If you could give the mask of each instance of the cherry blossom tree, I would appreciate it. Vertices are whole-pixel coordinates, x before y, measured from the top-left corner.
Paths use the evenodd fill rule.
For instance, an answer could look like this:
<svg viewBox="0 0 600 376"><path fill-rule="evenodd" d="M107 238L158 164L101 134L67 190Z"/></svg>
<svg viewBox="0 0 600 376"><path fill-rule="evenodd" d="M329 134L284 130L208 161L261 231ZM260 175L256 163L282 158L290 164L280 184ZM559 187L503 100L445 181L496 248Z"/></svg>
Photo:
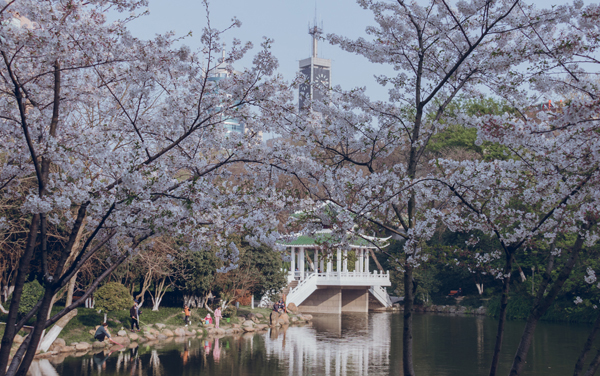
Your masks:
<svg viewBox="0 0 600 376"><path fill-rule="evenodd" d="M572 6L561 7L557 16L546 20L543 25L533 25L524 31L520 51L528 57L529 69L508 73L518 79L496 91L512 101L521 115L508 114L475 118L462 117L459 123L477 127L479 140L498 143L508 148L510 159L486 162L478 160L462 161L437 160L438 176L431 178L441 182L450 194L451 205L454 209L445 213L444 220L452 229L466 231L479 230L498 239L504 258L504 268L495 272L503 281L500 316L490 376L496 374L501 347L511 278L515 257L531 246L543 245L548 251L544 273L509 374L517 376L521 373L537 323L554 301L581 256L583 250L597 242L598 201L597 197L600 161L597 156L598 144L598 87L593 69L584 69L582 63L596 64L598 6L584 7L580 1ZM577 98L566 105L527 106L532 100L550 94L563 95L578 92ZM557 248L557 240L569 238L569 234L573 240L563 249ZM524 96L523 83L528 83L529 94Z"/></svg>
<svg viewBox="0 0 600 376"><path fill-rule="evenodd" d="M283 124L288 139L302 140L302 145L290 146L290 154L305 152L302 157L288 157L289 170L294 172L314 201L332 201L342 210L319 213L322 222L337 229L340 236L370 226L404 241L404 255L401 261L404 281L403 375L415 375L412 356L413 350L412 315L416 283L413 277L414 270L428 257L423 250L424 243L433 235L441 214L447 207L446 199L437 199L435 190L418 182L434 170L428 163L428 144L432 136L445 128L448 107L458 95L479 96L481 85L500 85L498 77L509 80L503 73L525 61L514 51L523 29L555 16L555 11L538 11L520 1L462 1L455 4L437 0L421 4L399 0L392 2L360 0L359 5L373 12L377 26L366 28L370 39L361 38L353 40L337 35L328 35L329 42L347 51L363 55L372 62L390 66L398 73L394 76L377 75L378 82L389 87L389 101L374 101L369 99L362 88L346 91L334 88L328 101L310 103L311 111L300 121Z"/></svg>
<svg viewBox="0 0 600 376"><path fill-rule="evenodd" d="M1 57L0 134L0 194L16 202L27 227L14 280L14 290L0 350L0 375L26 375L44 329L84 302L100 282L132 254L149 245L153 237L184 234L191 239L189 248L201 252L208 240L214 244L243 229L253 242L273 244L281 195L270 184L273 173L267 148L261 146L260 134L278 121L267 103L291 98L274 72L278 64L269 52L269 40L265 41L249 69L235 73L231 65L245 55L253 45L235 40L223 55L222 32L207 22L200 39L203 47L193 52L171 33L148 40L135 39L127 30L127 23L141 15L147 0L95 0L89 1L21 0L8 2L0 10L0 53ZM106 269L97 275L83 296L47 320L53 298L99 250L107 250ZM17 315L21 294L32 260L39 260L42 270L38 279L46 289L43 298L23 318ZM9 362L9 355L15 334L35 315L36 321L30 333ZM48 226L61 226L68 233L61 247L48 247ZM244 122L246 133L228 132L222 121L233 118ZM118 21L106 22L107 12L130 12ZM236 262L235 250L223 246L222 259ZM31 189L18 190L25 178L35 181ZM247 166L232 179L232 166L239 164ZM234 18L230 29L240 25Z"/></svg>

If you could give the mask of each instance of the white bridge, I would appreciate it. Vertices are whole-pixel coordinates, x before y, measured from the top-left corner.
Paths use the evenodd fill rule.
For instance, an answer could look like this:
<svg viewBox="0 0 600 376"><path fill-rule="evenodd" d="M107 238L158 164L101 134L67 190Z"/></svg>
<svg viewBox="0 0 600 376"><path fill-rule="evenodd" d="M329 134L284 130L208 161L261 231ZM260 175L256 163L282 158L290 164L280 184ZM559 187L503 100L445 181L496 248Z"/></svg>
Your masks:
<svg viewBox="0 0 600 376"><path fill-rule="evenodd" d="M319 247L313 237L301 236L295 241L285 245L290 248L291 262L288 274L288 292L286 298L286 304L294 303L302 312L319 313L363 312L372 310L391 307L392 303L384 287L391 286L389 271L383 271L373 252L373 248L378 248L378 244L372 244L368 242L388 240L373 238L358 242L350 246L351 250L339 250L332 252L319 251ZM377 270L370 272L371 261L377 265ZM349 271L348 265L354 263L354 271ZM333 263L334 254L336 259Z"/></svg>

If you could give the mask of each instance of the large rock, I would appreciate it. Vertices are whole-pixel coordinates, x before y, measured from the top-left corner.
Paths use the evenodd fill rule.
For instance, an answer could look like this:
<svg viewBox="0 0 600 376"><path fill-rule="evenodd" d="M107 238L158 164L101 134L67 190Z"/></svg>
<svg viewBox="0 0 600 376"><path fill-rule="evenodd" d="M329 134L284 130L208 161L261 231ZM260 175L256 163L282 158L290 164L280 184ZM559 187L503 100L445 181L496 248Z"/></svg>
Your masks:
<svg viewBox="0 0 600 376"><path fill-rule="evenodd" d="M75 349L78 351L85 351L89 350L92 346L89 343L85 342L80 342L75 345Z"/></svg>
<svg viewBox="0 0 600 376"><path fill-rule="evenodd" d="M289 303L287 307L287 310L292 313L295 314L299 313L298 312L298 307L294 304L296 303Z"/></svg>
<svg viewBox="0 0 600 376"><path fill-rule="evenodd" d="M156 337L154 335L150 334L146 334L145 337L147 340L152 341L156 340Z"/></svg>
<svg viewBox="0 0 600 376"><path fill-rule="evenodd" d="M165 329L162 331L162 335L163 334L168 337L173 337L174 335L173 331L172 331L169 329Z"/></svg>
<svg viewBox="0 0 600 376"><path fill-rule="evenodd" d="M129 337L125 336L118 336L113 338L114 341L124 346L129 344L130 342L130 341Z"/></svg>
<svg viewBox="0 0 600 376"><path fill-rule="evenodd" d="M60 351L60 352L64 353L77 351L76 350L74 346L63 346Z"/></svg>
<svg viewBox="0 0 600 376"><path fill-rule="evenodd" d="M283 313L279 316L278 323L283 324L289 324L289 317L287 313Z"/></svg>
<svg viewBox="0 0 600 376"><path fill-rule="evenodd" d="M57 338L53 343L55 345L62 347L66 346L66 344L65 340L61 338Z"/></svg>
<svg viewBox="0 0 600 376"><path fill-rule="evenodd" d="M272 311L270 315L270 325L272 326L277 324L278 322L279 317L279 313L275 311Z"/></svg>
<svg viewBox="0 0 600 376"><path fill-rule="evenodd" d="M264 315L260 313L256 313L255 316L260 319L264 318Z"/></svg>
<svg viewBox="0 0 600 376"><path fill-rule="evenodd" d="M105 343L104 342L96 341L92 343L92 347L95 348L101 348L105 346Z"/></svg>
<svg viewBox="0 0 600 376"><path fill-rule="evenodd" d="M244 321L242 325L245 327L252 327L254 324L255 323L251 320L248 320Z"/></svg>
<svg viewBox="0 0 600 376"><path fill-rule="evenodd" d="M154 325L159 329L162 329L166 327L166 325L161 323L158 323Z"/></svg>
<svg viewBox="0 0 600 376"><path fill-rule="evenodd" d="M174 330L174 334L177 336L185 336L185 329L182 328L178 328Z"/></svg>
<svg viewBox="0 0 600 376"><path fill-rule="evenodd" d="M127 335L127 332L124 330L119 330L117 333L118 336L123 337Z"/></svg>
<svg viewBox="0 0 600 376"><path fill-rule="evenodd" d="M129 336L130 340L134 341L138 340L139 336L138 334L134 333L130 333Z"/></svg>
<svg viewBox="0 0 600 376"><path fill-rule="evenodd" d="M300 319L304 321L311 321L313 318L313 316L309 314L304 314L300 316L302 317L300 318L299 316L299 320Z"/></svg>
<svg viewBox="0 0 600 376"><path fill-rule="evenodd" d="M245 332L253 332L257 330L254 327L244 326L243 329Z"/></svg>

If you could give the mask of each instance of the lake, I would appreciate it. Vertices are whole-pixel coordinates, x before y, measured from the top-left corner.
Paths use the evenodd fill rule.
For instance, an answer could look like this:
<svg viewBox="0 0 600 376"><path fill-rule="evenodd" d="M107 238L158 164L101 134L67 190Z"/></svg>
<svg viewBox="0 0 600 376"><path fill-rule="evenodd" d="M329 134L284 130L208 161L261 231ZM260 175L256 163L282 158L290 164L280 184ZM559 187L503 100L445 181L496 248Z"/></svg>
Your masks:
<svg viewBox="0 0 600 376"><path fill-rule="evenodd" d="M111 353L103 352L77 357L73 356L36 361L29 371L30 376L147 375L157 376L202 375L253 375L257 376L296 375L358 376L365 375L402 375L402 313L380 313L331 315L315 316L312 325L291 327L262 333L246 334L234 337L212 338L208 340L179 338L152 346L144 345ZM415 314L414 319L414 344L415 370L418 375L438 376L487 375L494 345L497 321L492 318L455 315ZM539 323L523 376L562 376L572 374L575 362L591 328L591 325L547 323ZM507 322L505 339L499 374L507 374L523 327L524 322Z"/></svg>

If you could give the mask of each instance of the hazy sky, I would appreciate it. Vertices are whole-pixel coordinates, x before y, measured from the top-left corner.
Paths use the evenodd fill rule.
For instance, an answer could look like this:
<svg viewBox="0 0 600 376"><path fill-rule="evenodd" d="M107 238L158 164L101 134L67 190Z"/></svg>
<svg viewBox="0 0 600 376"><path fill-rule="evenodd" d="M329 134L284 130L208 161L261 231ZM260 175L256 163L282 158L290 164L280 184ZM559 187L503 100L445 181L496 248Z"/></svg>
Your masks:
<svg viewBox="0 0 600 376"><path fill-rule="evenodd" d="M234 15L242 22L241 28L231 30L224 41L236 37L244 41L252 41L257 49L264 35L275 40L273 51L280 64L279 71L288 80L292 80L298 69L299 60L309 57L311 53L312 40L308 32L308 25L315 19L315 7L318 20L323 23L324 32L339 34L354 38L365 35L364 31L366 26L374 24L371 12L364 10L353 0L213 0L210 4L210 17L213 27L223 28L227 26ZM193 36L184 43L192 47L198 47L202 29L206 24L206 16L202 2L198 0L149 0L150 15L137 20L130 25L132 32L138 37L151 37L155 34L173 30L178 35L184 35L191 31ZM319 57L332 59L332 85L340 85L346 89L366 85L368 94L377 99L386 99L386 89L379 86L373 78L373 74L392 73L391 68L372 64L362 57L344 52L337 47L321 42L319 46ZM535 0L539 7L565 3L567 0ZM241 62L237 70L250 65L251 57Z"/></svg>

